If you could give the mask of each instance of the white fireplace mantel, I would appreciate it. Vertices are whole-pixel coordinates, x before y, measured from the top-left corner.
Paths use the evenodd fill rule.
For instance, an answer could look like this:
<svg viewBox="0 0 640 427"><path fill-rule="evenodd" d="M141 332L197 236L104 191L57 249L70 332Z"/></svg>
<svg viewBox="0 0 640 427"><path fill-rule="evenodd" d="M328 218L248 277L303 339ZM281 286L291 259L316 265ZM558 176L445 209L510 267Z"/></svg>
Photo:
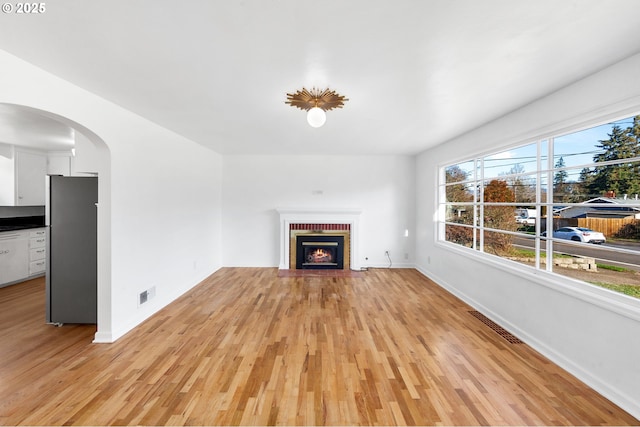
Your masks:
<svg viewBox="0 0 640 427"><path fill-rule="evenodd" d="M361 209L328 209L324 208L310 209L280 208L275 210L279 213L280 219L280 256L279 269L289 269L290 237L290 225L307 223L316 224L350 224L350 268L354 270L360 270L359 245L359 221L361 213Z"/></svg>

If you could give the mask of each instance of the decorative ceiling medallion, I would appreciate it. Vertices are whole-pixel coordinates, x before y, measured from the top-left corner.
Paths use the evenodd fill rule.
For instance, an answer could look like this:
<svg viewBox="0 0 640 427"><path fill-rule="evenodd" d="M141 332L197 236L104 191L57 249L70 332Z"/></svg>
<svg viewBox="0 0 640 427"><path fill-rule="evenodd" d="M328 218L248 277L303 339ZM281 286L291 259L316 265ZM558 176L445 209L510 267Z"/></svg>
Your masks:
<svg viewBox="0 0 640 427"><path fill-rule="evenodd" d="M325 111L331 110L335 108L343 108L344 102L349 100L345 96L337 94L336 92L328 89L322 91L316 88L309 90L304 88L293 94L287 93L287 99L286 103L294 107L307 111L315 107L317 107Z"/></svg>

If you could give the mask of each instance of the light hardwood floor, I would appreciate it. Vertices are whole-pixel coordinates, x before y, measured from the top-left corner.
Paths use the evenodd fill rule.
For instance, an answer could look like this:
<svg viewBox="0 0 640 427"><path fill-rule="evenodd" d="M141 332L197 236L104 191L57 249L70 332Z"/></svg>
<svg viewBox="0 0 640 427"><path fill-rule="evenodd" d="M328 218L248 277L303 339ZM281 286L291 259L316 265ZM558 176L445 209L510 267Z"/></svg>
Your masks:
<svg viewBox="0 0 640 427"><path fill-rule="evenodd" d="M222 425L436 425L636 425L640 422L525 345L509 343L468 312L472 309L414 270L373 270L356 277L278 277L277 268L224 268L114 344L91 344L95 327L67 325L59 328L44 324L44 279L0 289L0 423L7 425L126 425Z"/></svg>

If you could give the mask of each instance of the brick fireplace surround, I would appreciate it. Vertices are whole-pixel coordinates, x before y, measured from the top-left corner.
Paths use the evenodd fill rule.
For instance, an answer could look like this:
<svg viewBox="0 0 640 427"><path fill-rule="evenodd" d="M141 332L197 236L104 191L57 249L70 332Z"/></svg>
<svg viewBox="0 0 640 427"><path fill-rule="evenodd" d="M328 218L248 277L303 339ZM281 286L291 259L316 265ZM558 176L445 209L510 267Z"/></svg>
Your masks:
<svg viewBox="0 0 640 427"><path fill-rule="evenodd" d="M316 238L333 240L335 238L339 238L343 239L343 246L342 267L336 267L336 269L345 270L350 270L350 224L294 224L290 224L290 246L289 269L297 269L297 259L301 254L298 253L298 242L307 240L307 237L311 239Z"/></svg>
<svg viewBox="0 0 640 427"><path fill-rule="evenodd" d="M358 247L360 209L276 209L280 217L280 256L279 269L288 271L291 267L291 245L292 237L296 232L301 233L321 230L328 233L348 234L349 248L345 248L345 252L349 251L349 269L354 270L360 270L359 254Z"/></svg>

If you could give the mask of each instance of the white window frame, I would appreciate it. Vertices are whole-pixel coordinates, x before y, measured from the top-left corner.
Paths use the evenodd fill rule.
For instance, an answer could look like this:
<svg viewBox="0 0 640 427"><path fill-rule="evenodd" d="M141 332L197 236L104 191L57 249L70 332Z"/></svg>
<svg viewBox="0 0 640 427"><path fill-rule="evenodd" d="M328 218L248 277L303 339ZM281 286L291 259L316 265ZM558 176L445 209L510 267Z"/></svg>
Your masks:
<svg viewBox="0 0 640 427"><path fill-rule="evenodd" d="M439 165L437 188L437 204L438 208L436 234L437 244L449 250L506 268L529 278L536 273L538 281L547 286L564 289L572 295L585 296L592 302L595 295L598 304L610 308L614 307L626 315L640 320L640 299L558 274L553 272L553 246L555 241L572 244L576 243L551 237L545 239L540 236L540 221L536 221L535 230L535 263L533 268L483 251L485 230L517 235L521 233L485 228L483 221L484 199L484 158L511 149L536 144L536 171L526 173L536 177L536 199L534 205L537 212L537 218L541 218L542 207L546 207L548 212L553 212L554 201L553 192L555 172L562 170L574 170L584 167L593 167L595 162L582 165L573 165L555 169L554 149L554 139L595 127L640 115L640 108L615 116L591 121L582 125L549 132L545 135L503 146L490 152L483 152ZM479 194L474 194L474 202L446 202L446 168L473 161L473 171L467 180L449 184L470 184L479 189ZM473 232L473 246L469 248L446 240L446 225L453 225L471 228ZM446 221L447 209L451 205L468 205L473 207L473 225L458 224ZM553 230L553 215L546 215L546 230ZM547 190L546 201L542 202L542 179L546 179ZM613 251L637 255L637 251L617 248ZM544 250L547 261L542 269L541 254ZM625 159L625 162L640 162L640 157ZM583 206L582 203L563 203L562 206ZM620 162L598 162L598 166ZM592 204L594 208L608 204ZM546 141L546 153L541 152ZM546 154L546 164L543 162ZM515 202L508 205L519 204Z"/></svg>

